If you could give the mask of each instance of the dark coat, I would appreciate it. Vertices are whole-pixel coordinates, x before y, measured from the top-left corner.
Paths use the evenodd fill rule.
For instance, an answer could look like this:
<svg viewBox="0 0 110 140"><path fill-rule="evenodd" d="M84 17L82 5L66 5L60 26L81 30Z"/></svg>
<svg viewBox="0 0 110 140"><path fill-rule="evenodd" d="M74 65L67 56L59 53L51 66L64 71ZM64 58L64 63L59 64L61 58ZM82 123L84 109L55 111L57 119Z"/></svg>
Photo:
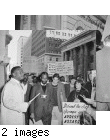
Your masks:
<svg viewBox="0 0 110 140"><path fill-rule="evenodd" d="M86 83L84 87L88 90L89 96L90 99L91 97L92 87L92 83L90 81Z"/></svg>
<svg viewBox="0 0 110 140"><path fill-rule="evenodd" d="M74 102L74 101L76 98L76 96L81 95L83 95L87 98L89 98L89 94L86 90L82 90L81 88L80 92L78 92L75 90L71 92L67 100L67 102Z"/></svg>
<svg viewBox="0 0 110 140"><path fill-rule="evenodd" d="M70 84L66 84L64 85L65 89L65 93L67 99L70 93Z"/></svg>
<svg viewBox="0 0 110 140"><path fill-rule="evenodd" d="M42 88L41 83L37 83L37 84L33 86L31 95L31 99L37 95L39 93L41 94L34 100L30 106L30 112L33 113L34 113L35 117L35 121L39 121L42 117L45 117L52 113L52 103L51 105L52 90L48 83L46 86L46 89L45 94ZM46 99L42 98L42 95L47 95Z"/></svg>
<svg viewBox="0 0 110 140"><path fill-rule="evenodd" d="M29 102L32 88L32 85L28 84L27 86L27 90L25 96L24 95L24 100L25 102ZM25 124L28 125L29 125L29 120L30 112L30 108L28 108L27 112L25 114Z"/></svg>
<svg viewBox="0 0 110 140"><path fill-rule="evenodd" d="M60 82L58 84L57 94L58 106L60 112L62 112L62 102L66 102L67 100L65 95L65 91L64 84ZM52 88L52 83L50 83L49 84Z"/></svg>

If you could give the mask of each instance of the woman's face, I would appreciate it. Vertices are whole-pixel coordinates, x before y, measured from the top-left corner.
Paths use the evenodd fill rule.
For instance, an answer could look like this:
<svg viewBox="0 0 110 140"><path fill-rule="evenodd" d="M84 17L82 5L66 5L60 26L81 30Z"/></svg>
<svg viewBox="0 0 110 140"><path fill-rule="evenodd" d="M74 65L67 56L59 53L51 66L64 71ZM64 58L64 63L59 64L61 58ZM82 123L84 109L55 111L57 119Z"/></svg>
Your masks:
<svg viewBox="0 0 110 140"><path fill-rule="evenodd" d="M54 77L53 80L53 84L56 85L58 84L59 80L57 77Z"/></svg>
<svg viewBox="0 0 110 140"><path fill-rule="evenodd" d="M76 86L76 90L81 90L81 83L78 83L77 81Z"/></svg>

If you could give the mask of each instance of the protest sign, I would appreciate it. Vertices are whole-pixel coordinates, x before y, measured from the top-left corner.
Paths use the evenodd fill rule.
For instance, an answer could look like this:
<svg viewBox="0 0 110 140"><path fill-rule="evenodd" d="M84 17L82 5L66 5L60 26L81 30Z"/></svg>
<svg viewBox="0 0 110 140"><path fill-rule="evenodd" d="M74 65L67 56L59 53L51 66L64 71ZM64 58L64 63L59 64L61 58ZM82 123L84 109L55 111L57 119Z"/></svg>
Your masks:
<svg viewBox="0 0 110 140"><path fill-rule="evenodd" d="M48 71L47 71L49 75L50 76L51 76L56 72L55 63L48 63Z"/></svg>
<svg viewBox="0 0 110 140"><path fill-rule="evenodd" d="M88 107L89 106L84 103L80 103L68 102L64 102L62 103L63 109L63 125L80 125L80 116L81 112L86 111L86 110Z"/></svg>
<svg viewBox="0 0 110 140"><path fill-rule="evenodd" d="M74 75L74 72L73 61L62 61L62 62L48 63L48 74L50 75L54 75L52 74L57 73L61 76L70 75Z"/></svg>

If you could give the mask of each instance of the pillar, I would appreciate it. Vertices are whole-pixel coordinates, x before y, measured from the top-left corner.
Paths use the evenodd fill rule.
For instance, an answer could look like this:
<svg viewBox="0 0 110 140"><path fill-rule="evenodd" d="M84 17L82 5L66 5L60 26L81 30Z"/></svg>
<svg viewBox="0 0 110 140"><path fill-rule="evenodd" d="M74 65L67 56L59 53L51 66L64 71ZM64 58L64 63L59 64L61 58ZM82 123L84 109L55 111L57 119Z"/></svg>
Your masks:
<svg viewBox="0 0 110 140"><path fill-rule="evenodd" d="M84 81L87 81L87 77L88 65L88 55L87 48L87 44L84 44Z"/></svg>

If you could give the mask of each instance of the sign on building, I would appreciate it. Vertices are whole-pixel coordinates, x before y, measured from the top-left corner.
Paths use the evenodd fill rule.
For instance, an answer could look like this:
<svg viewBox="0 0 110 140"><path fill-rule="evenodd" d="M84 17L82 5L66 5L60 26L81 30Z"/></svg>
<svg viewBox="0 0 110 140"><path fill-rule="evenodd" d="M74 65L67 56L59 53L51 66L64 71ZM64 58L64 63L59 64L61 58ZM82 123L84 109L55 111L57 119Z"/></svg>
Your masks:
<svg viewBox="0 0 110 140"><path fill-rule="evenodd" d="M86 110L88 107L89 106L83 103L79 103L69 102L64 102L62 103L63 109L63 125L80 125L80 116L82 112L86 111Z"/></svg>
<svg viewBox="0 0 110 140"><path fill-rule="evenodd" d="M74 75L74 72L73 61L64 61L62 62L48 63L48 74L52 76L54 73L59 73L60 76L70 75Z"/></svg>

